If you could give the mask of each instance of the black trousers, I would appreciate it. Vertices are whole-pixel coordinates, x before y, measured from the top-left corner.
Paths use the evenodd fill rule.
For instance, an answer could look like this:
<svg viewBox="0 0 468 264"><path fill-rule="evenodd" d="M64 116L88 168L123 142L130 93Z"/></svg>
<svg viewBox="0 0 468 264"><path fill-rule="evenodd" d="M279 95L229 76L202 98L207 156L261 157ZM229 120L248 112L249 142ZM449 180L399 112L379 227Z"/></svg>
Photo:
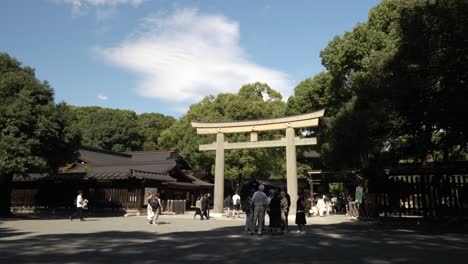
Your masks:
<svg viewBox="0 0 468 264"><path fill-rule="evenodd" d="M199 208L197 208L195 209L194 220L196 216L199 215L202 217L203 217L202 214L201 209Z"/></svg>
<svg viewBox="0 0 468 264"><path fill-rule="evenodd" d="M83 209L82 207L78 207L77 206L76 211L70 218L72 219L78 215L80 218L80 220L83 220Z"/></svg>
<svg viewBox="0 0 468 264"><path fill-rule="evenodd" d="M208 213L208 209L202 209L202 214L201 218L202 220L204 215L205 216L207 220L208 219L209 219Z"/></svg>

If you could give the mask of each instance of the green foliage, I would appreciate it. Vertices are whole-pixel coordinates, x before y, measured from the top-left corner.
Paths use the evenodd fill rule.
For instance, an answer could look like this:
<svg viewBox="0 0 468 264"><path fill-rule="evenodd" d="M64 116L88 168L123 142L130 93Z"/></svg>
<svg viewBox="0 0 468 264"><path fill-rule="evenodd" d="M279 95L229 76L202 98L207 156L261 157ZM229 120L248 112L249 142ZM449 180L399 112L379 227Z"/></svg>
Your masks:
<svg viewBox="0 0 468 264"><path fill-rule="evenodd" d="M172 117L157 113L145 113L137 116L137 121L140 133L144 136L143 151L157 150L161 148L160 147L157 140L163 131L171 126L176 120Z"/></svg>
<svg viewBox="0 0 468 264"><path fill-rule="evenodd" d="M79 119L79 123L78 123L83 135L83 140L82 144L85 146L93 147L101 149L120 152L141 150L144 142L144 138L138 127L137 116L134 111L125 110L111 109L96 107L73 107Z"/></svg>
<svg viewBox="0 0 468 264"><path fill-rule="evenodd" d="M120 152L129 151L138 151L142 150L147 151L160 149L157 140L162 132L173 124L175 120L173 117L167 116L157 113L146 113L139 115L132 111L127 110L111 109L94 106L88 107L75 107L72 108L75 111L79 121L78 123L83 135L83 145L100 149Z"/></svg>
<svg viewBox="0 0 468 264"><path fill-rule="evenodd" d="M195 129L191 127L190 121L234 121L264 119L284 116L286 111L286 105L282 100L281 95L265 84L259 83L243 85L237 94L223 93L216 96L207 96L200 102L192 105L187 113L173 124L170 128L162 133L158 141L159 145L165 148L177 147L193 167L214 170L214 161L215 153L211 151L205 152L198 151L198 145L211 143L215 141L215 136L198 136ZM243 178L260 177L282 178L285 173L284 164L284 149L248 149L244 150L230 150L225 153L225 177L234 181L238 184ZM249 134L233 134L227 136L226 140L230 142L250 141ZM280 132L259 134L259 140L276 139L282 136Z"/></svg>
<svg viewBox="0 0 468 264"><path fill-rule="evenodd" d="M337 169L350 168L360 168L368 174L375 174L381 164L403 160L423 161L429 153L436 159L450 160L464 158L466 154L468 143L467 138L466 99L468 95L467 81L468 65L468 23L466 15L468 11L468 2L455 0L439 1L416 0L412 1L400 0L385 0L370 11L368 22L357 25L352 32L347 32L342 36L335 37L321 53L322 61L326 71L304 81L296 87L294 96L288 100L288 113L303 113L326 107L327 112L322 124L322 132L319 136L322 143L322 156L327 166Z"/></svg>
<svg viewBox="0 0 468 264"><path fill-rule="evenodd" d="M76 127L76 118L73 112L64 103L54 104L52 90L47 82L41 82L36 79L33 68L21 67L20 63L6 54L0 54L0 175L24 174L32 169L41 170L57 170L58 166L74 158L80 141L80 135Z"/></svg>
<svg viewBox="0 0 468 264"><path fill-rule="evenodd" d="M77 150L80 144L81 137L76 125L76 116L65 103L54 104L53 91L46 81L41 82L35 77L34 70L28 67L22 67L18 61L6 54L0 54L0 188L0 215L5 215L9 213L10 185L13 175L27 173L33 171L55 172L62 165L75 159Z"/></svg>

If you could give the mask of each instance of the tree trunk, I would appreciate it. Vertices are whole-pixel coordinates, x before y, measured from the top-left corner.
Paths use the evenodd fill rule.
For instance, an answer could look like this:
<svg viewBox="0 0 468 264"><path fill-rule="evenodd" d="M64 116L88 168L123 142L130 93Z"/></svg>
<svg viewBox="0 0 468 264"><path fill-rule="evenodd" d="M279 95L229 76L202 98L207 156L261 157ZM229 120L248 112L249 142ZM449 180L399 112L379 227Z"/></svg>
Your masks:
<svg viewBox="0 0 468 264"><path fill-rule="evenodd" d="M12 180L13 176L11 175L6 175L0 174L0 217L2 217L11 216L11 212L10 208L11 204L11 200Z"/></svg>

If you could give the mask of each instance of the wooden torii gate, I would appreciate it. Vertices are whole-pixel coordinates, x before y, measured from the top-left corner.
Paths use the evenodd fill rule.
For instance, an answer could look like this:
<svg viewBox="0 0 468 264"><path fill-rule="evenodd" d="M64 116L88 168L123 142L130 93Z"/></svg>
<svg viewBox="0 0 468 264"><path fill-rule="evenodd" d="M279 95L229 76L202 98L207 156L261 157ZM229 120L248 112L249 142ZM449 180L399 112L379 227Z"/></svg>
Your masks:
<svg viewBox="0 0 468 264"><path fill-rule="evenodd" d="M286 147L287 179L287 190L291 198L291 203L290 214L295 214L298 189L296 158L296 146L303 145L317 145L317 138L300 138L295 136L295 128L313 127L318 126L319 118L323 117L325 110L323 109L318 111L306 114L280 118L261 120L233 122L215 122L217 123L192 121L192 127L197 128L197 134L217 134L216 142L199 146L200 151L216 150L215 171L214 196L214 213L223 213L224 187L224 151L230 149L262 148L269 147ZM258 141L258 132L265 131L282 130L286 130L286 137L279 140ZM224 134L231 133L250 133L250 142L243 142L231 143L224 140Z"/></svg>

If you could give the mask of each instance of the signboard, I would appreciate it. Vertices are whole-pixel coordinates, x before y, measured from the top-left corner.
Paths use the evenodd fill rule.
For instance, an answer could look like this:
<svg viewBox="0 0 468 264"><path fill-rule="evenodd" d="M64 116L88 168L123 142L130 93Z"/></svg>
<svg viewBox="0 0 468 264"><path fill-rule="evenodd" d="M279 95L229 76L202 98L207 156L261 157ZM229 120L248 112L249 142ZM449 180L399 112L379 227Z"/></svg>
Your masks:
<svg viewBox="0 0 468 264"><path fill-rule="evenodd" d="M357 188L356 186L355 197L355 201L358 203L362 203L363 193L363 187L359 186Z"/></svg>
<svg viewBox="0 0 468 264"><path fill-rule="evenodd" d="M145 197L144 201L144 205L147 205L148 201L146 199L146 195L149 193L153 193L153 195L156 195L158 191L158 188L145 188L145 192L144 193Z"/></svg>

